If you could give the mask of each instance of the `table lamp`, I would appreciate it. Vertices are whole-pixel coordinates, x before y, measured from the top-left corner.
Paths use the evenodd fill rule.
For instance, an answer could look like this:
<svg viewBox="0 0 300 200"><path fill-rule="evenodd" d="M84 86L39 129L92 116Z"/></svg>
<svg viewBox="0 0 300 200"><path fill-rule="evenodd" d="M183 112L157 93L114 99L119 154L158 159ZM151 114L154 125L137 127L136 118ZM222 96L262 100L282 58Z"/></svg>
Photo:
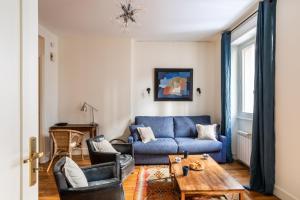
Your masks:
<svg viewBox="0 0 300 200"><path fill-rule="evenodd" d="M87 112L88 108L90 108L92 116L92 120L91 124L95 124L94 119L94 111L98 111L98 109L91 105L86 102L84 102L81 108L81 111Z"/></svg>

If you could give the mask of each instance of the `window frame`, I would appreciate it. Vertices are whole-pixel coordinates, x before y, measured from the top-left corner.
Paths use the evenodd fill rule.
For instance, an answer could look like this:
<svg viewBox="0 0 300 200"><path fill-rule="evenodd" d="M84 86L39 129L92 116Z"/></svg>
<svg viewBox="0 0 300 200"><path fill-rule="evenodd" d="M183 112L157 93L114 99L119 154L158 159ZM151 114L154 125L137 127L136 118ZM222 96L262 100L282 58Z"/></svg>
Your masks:
<svg viewBox="0 0 300 200"><path fill-rule="evenodd" d="M253 44L255 45L256 41L256 37L254 36L250 38L237 46L237 67L238 65L237 71L237 75L238 75L237 79L238 83L242 83L240 84L238 84L237 89L237 108L238 118L240 118L252 120L253 118L253 113L243 112L243 85L244 87L243 73L242 50Z"/></svg>

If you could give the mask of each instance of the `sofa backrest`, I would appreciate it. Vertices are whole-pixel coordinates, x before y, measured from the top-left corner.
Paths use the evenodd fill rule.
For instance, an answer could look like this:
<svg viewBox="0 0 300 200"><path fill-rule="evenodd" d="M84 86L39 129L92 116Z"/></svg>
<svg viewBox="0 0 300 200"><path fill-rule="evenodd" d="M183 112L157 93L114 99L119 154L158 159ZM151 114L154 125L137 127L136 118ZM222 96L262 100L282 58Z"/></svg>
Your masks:
<svg viewBox="0 0 300 200"><path fill-rule="evenodd" d="M135 124L142 124L147 127L147 126L151 127L156 138L174 138L174 126L173 117L152 116L136 116L135 119Z"/></svg>
<svg viewBox="0 0 300 200"><path fill-rule="evenodd" d="M156 138L166 138L185 137L189 137L196 138L197 136L196 124L211 124L211 120L210 116L206 115L201 115L203 116L136 116L135 119L135 124L144 124L142 125L151 127L154 133Z"/></svg>
<svg viewBox="0 0 300 200"><path fill-rule="evenodd" d="M211 124L211 120L210 116L206 115L202 115L204 116L175 116L174 119L174 131L175 137L189 137L196 138L197 136L196 124Z"/></svg>

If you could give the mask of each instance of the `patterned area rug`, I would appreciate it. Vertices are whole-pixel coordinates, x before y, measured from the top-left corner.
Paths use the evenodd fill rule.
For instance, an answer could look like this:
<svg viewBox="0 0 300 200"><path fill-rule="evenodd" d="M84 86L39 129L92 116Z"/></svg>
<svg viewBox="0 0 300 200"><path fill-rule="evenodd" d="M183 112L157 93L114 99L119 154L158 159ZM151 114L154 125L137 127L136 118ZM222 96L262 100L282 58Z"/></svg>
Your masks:
<svg viewBox="0 0 300 200"><path fill-rule="evenodd" d="M165 166L141 166L138 177L134 200L180 200L180 194L177 188L175 181L170 176L169 172L169 168ZM202 197L190 197L186 200L238 200L238 195L223 195L225 196L211 197L204 196Z"/></svg>

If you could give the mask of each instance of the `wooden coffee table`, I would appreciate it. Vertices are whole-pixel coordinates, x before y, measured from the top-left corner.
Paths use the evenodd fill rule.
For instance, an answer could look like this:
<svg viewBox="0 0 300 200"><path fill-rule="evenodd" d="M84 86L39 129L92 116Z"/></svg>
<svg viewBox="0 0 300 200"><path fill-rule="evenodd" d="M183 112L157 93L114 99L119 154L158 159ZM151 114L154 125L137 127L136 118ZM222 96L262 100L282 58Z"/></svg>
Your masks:
<svg viewBox="0 0 300 200"><path fill-rule="evenodd" d="M169 160L170 174L174 175L180 190L181 196L181 200L185 200L186 196L202 195L206 196L223 195L227 194L234 193L239 195L239 200L243 200L244 187L240 184L231 176L217 163L210 157L207 158L207 160L204 160L202 155L189 155L187 159L182 159L181 163L176 163L174 158L179 155L169 155ZM201 163L204 167L204 171L194 171L190 169L187 176L183 176L182 166L187 166L191 163L196 161L201 161Z"/></svg>

